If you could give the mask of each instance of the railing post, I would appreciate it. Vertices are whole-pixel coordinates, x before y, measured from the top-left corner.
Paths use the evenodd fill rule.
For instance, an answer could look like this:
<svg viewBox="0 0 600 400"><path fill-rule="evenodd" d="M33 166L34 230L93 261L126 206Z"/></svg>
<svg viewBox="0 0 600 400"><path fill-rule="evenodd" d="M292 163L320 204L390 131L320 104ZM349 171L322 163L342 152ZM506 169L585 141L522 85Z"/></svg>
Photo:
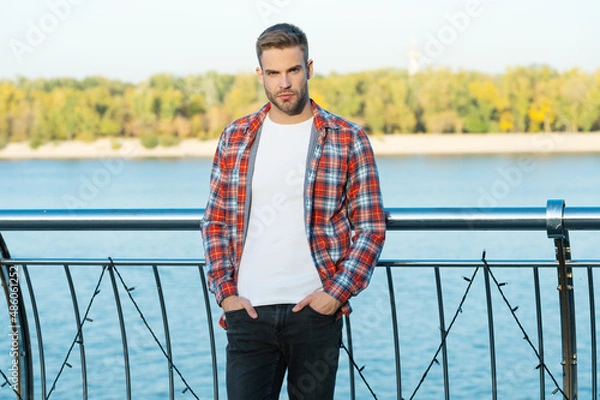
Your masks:
<svg viewBox="0 0 600 400"><path fill-rule="evenodd" d="M577 400L577 357L575 312L573 278L572 268L568 265L571 258L571 252L568 231L564 228L563 217L565 204L564 200L548 200L546 212L547 220L547 231L548 237L554 240L556 259L558 263L558 285L560 304L563 363L563 391L568 400Z"/></svg>
<svg viewBox="0 0 600 400"><path fill-rule="evenodd" d="M26 309L23 302L18 266L9 264L5 264L0 267L0 283L4 288L7 304L9 311L11 345L10 354L12 358L14 370L10 371L10 384L18 399L28 400L33 399L33 365L30 338L26 315ZM11 259L10 254L7 246L1 234L0 235L0 259ZM16 336L16 340L12 338Z"/></svg>

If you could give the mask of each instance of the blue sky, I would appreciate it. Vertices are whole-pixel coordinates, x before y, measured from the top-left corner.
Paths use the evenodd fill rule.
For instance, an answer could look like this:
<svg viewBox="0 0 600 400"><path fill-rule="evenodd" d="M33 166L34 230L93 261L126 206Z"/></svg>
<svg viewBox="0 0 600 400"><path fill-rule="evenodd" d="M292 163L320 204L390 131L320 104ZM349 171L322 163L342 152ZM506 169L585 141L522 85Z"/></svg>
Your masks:
<svg viewBox="0 0 600 400"><path fill-rule="evenodd" d="M99 75L137 83L154 74L163 72L184 75L214 70L227 73L252 72L256 65L254 42L259 33L273 23L285 21L297 24L307 33L316 72L322 73L355 71L386 67L420 69L430 65L498 73L513 65L547 64L560 70L578 67L589 72L600 69L600 2L579 0L329 0L241 0L219 1L185 0L1 0L0 29L0 78L31 77L81 77Z"/></svg>

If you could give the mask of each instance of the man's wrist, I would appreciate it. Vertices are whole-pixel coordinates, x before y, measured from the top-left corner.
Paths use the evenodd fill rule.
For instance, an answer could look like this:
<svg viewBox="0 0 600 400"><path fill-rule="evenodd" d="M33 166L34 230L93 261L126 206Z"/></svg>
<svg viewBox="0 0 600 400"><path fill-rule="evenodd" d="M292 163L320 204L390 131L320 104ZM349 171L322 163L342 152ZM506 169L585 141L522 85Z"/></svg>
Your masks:
<svg viewBox="0 0 600 400"><path fill-rule="evenodd" d="M225 312L231 308L229 307L234 300L239 296L235 295L231 295L226 297L221 301L220 306Z"/></svg>
<svg viewBox="0 0 600 400"><path fill-rule="evenodd" d="M340 306L346 303L351 296L348 291L344 290L340 286L333 283L324 287L324 292L333 298L338 302Z"/></svg>

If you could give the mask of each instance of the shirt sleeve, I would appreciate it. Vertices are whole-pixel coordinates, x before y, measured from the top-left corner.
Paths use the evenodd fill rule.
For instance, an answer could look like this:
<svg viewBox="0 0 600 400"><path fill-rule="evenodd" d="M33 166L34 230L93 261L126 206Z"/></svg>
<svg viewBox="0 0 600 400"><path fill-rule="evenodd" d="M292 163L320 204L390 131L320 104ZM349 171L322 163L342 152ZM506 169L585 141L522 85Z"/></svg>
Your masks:
<svg viewBox="0 0 600 400"><path fill-rule="evenodd" d="M201 225L209 290L215 294L216 300L219 305L224 298L238 294L234 278L234 267L227 222L227 201L230 191L228 187L227 170L225 162L226 144L226 138L223 133L219 141L212 165L210 180L210 192Z"/></svg>
<svg viewBox="0 0 600 400"><path fill-rule="evenodd" d="M354 142L348 166L347 197L347 214L353 234L349 251L346 256L339 264L335 275L325 285L324 290L344 304L351 297L356 295L367 287L382 250L386 233L386 219L377 168L374 155L368 138L364 130L360 129Z"/></svg>

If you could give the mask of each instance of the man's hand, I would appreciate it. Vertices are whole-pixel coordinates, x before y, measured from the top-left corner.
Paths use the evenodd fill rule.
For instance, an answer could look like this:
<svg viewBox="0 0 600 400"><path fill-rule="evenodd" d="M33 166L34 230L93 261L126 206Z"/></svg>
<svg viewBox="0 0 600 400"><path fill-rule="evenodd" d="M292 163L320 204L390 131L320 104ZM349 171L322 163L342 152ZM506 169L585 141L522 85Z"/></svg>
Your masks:
<svg viewBox="0 0 600 400"><path fill-rule="evenodd" d="M338 300L323 291L312 292L293 307L292 311L297 312L301 310L308 305L315 311L324 315L333 315L337 311L341 304Z"/></svg>
<svg viewBox="0 0 600 400"><path fill-rule="evenodd" d="M258 318L258 315L256 311L249 300L243 297L233 295L226 298L222 300L221 305L222 308L225 312L238 310L245 309L249 316L254 319Z"/></svg>

